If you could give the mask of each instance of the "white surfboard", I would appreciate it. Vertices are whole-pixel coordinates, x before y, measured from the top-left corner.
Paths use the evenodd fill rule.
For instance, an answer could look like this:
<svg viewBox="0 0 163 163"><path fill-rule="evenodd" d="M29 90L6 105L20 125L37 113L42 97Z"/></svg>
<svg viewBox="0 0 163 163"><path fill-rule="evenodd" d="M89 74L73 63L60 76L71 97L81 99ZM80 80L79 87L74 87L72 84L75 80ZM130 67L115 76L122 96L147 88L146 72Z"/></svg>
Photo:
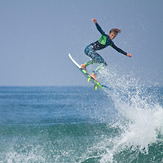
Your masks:
<svg viewBox="0 0 163 163"><path fill-rule="evenodd" d="M91 81L93 83L95 91L96 89L97 91L97 87L100 87L102 90L103 87L107 87L103 85L102 85L91 77L87 72L86 70L82 69L80 65L72 58L71 54L68 54L68 55L71 60L82 73L88 80L89 81Z"/></svg>

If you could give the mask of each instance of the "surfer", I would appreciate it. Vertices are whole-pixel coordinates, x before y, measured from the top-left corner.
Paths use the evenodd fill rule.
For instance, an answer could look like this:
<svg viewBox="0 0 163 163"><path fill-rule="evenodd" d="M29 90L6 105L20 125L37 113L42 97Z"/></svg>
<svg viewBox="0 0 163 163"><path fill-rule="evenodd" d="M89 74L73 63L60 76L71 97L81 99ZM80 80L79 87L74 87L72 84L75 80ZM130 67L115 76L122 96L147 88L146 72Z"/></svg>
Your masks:
<svg viewBox="0 0 163 163"><path fill-rule="evenodd" d="M121 53L129 57L131 57L131 54L129 54L116 46L112 40L121 32L121 30L117 28L114 28L110 30L109 34L106 34L101 28L99 24L98 24L96 19L91 19L93 20L95 24L97 29L101 34L102 35L96 42L92 43L85 48L85 54L91 58L92 60L89 61L84 64L81 65L81 68L86 70L86 68L87 66L95 63L99 63L99 66L95 69L91 75L92 78L97 81L96 76L96 74L101 67L103 66L107 66L107 62L106 64L105 60L95 51L103 49L109 46L109 45L114 48L114 49L120 53Z"/></svg>

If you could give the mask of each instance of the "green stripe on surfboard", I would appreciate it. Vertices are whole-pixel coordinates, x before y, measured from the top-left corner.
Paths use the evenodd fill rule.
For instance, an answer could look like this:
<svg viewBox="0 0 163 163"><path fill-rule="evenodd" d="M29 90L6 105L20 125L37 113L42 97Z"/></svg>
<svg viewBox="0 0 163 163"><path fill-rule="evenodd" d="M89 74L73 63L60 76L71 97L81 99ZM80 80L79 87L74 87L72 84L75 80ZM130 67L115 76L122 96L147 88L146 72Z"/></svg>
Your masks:
<svg viewBox="0 0 163 163"><path fill-rule="evenodd" d="M86 70L82 69L82 72L86 74L87 74L88 77L88 83L91 79L91 77L92 76L88 75ZM101 84L95 80L94 81L96 84L97 85L101 88L103 88ZM96 89L94 90L97 90L97 86ZM92 77L92 79L93 79L93 78Z"/></svg>

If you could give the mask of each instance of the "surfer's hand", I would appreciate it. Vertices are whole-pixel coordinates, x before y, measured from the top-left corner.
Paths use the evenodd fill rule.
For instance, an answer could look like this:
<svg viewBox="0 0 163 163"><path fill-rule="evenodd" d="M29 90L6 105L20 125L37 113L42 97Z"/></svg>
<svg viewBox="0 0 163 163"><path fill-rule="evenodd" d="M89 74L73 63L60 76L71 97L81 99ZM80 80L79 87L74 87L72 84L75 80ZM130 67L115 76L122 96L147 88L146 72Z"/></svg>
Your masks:
<svg viewBox="0 0 163 163"><path fill-rule="evenodd" d="M97 20L93 18L94 19L90 19L93 20L95 24L97 24Z"/></svg>
<svg viewBox="0 0 163 163"><path fill-rule="evenodd" d="M129 57L133 56L131 54L127 54L128 58Z"/></svg>

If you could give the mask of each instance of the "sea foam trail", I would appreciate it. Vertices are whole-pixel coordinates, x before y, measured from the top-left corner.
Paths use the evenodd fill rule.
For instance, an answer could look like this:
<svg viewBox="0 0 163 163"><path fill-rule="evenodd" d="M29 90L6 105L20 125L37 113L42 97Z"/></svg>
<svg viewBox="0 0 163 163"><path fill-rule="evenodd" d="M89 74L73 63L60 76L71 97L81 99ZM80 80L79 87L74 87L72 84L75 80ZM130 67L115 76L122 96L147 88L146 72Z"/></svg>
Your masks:
<svg viewBox="0 0 163 163"><path fill-rule="evenodd" d="M158 95L154 93L149 93L148 89L150 89L138 84L139 82L131 75L125 75L119 74L113 69L109 68L109 69L102 70L101 76L101 80L108 85L112 89L106 89L105 92L113 99L115 107L119 114L119 120L111 126L120 128L121 132L119 136L113 138L106 141L106 153L101 157L101 162L116 162L120 161L122 157L115 159L117 154L122 153L127 150L135 152L131 153L132 157L128 157L128 161L132 161L138 159L138 155L141 153L147 155L148 155L149 149L153 144L157 144L159 142L163 145L163 107L159 104ZM112 143L112 148L107 149L107 146L110 146L110 143ZM160 155L163 153L159 149Z"/></svg>

